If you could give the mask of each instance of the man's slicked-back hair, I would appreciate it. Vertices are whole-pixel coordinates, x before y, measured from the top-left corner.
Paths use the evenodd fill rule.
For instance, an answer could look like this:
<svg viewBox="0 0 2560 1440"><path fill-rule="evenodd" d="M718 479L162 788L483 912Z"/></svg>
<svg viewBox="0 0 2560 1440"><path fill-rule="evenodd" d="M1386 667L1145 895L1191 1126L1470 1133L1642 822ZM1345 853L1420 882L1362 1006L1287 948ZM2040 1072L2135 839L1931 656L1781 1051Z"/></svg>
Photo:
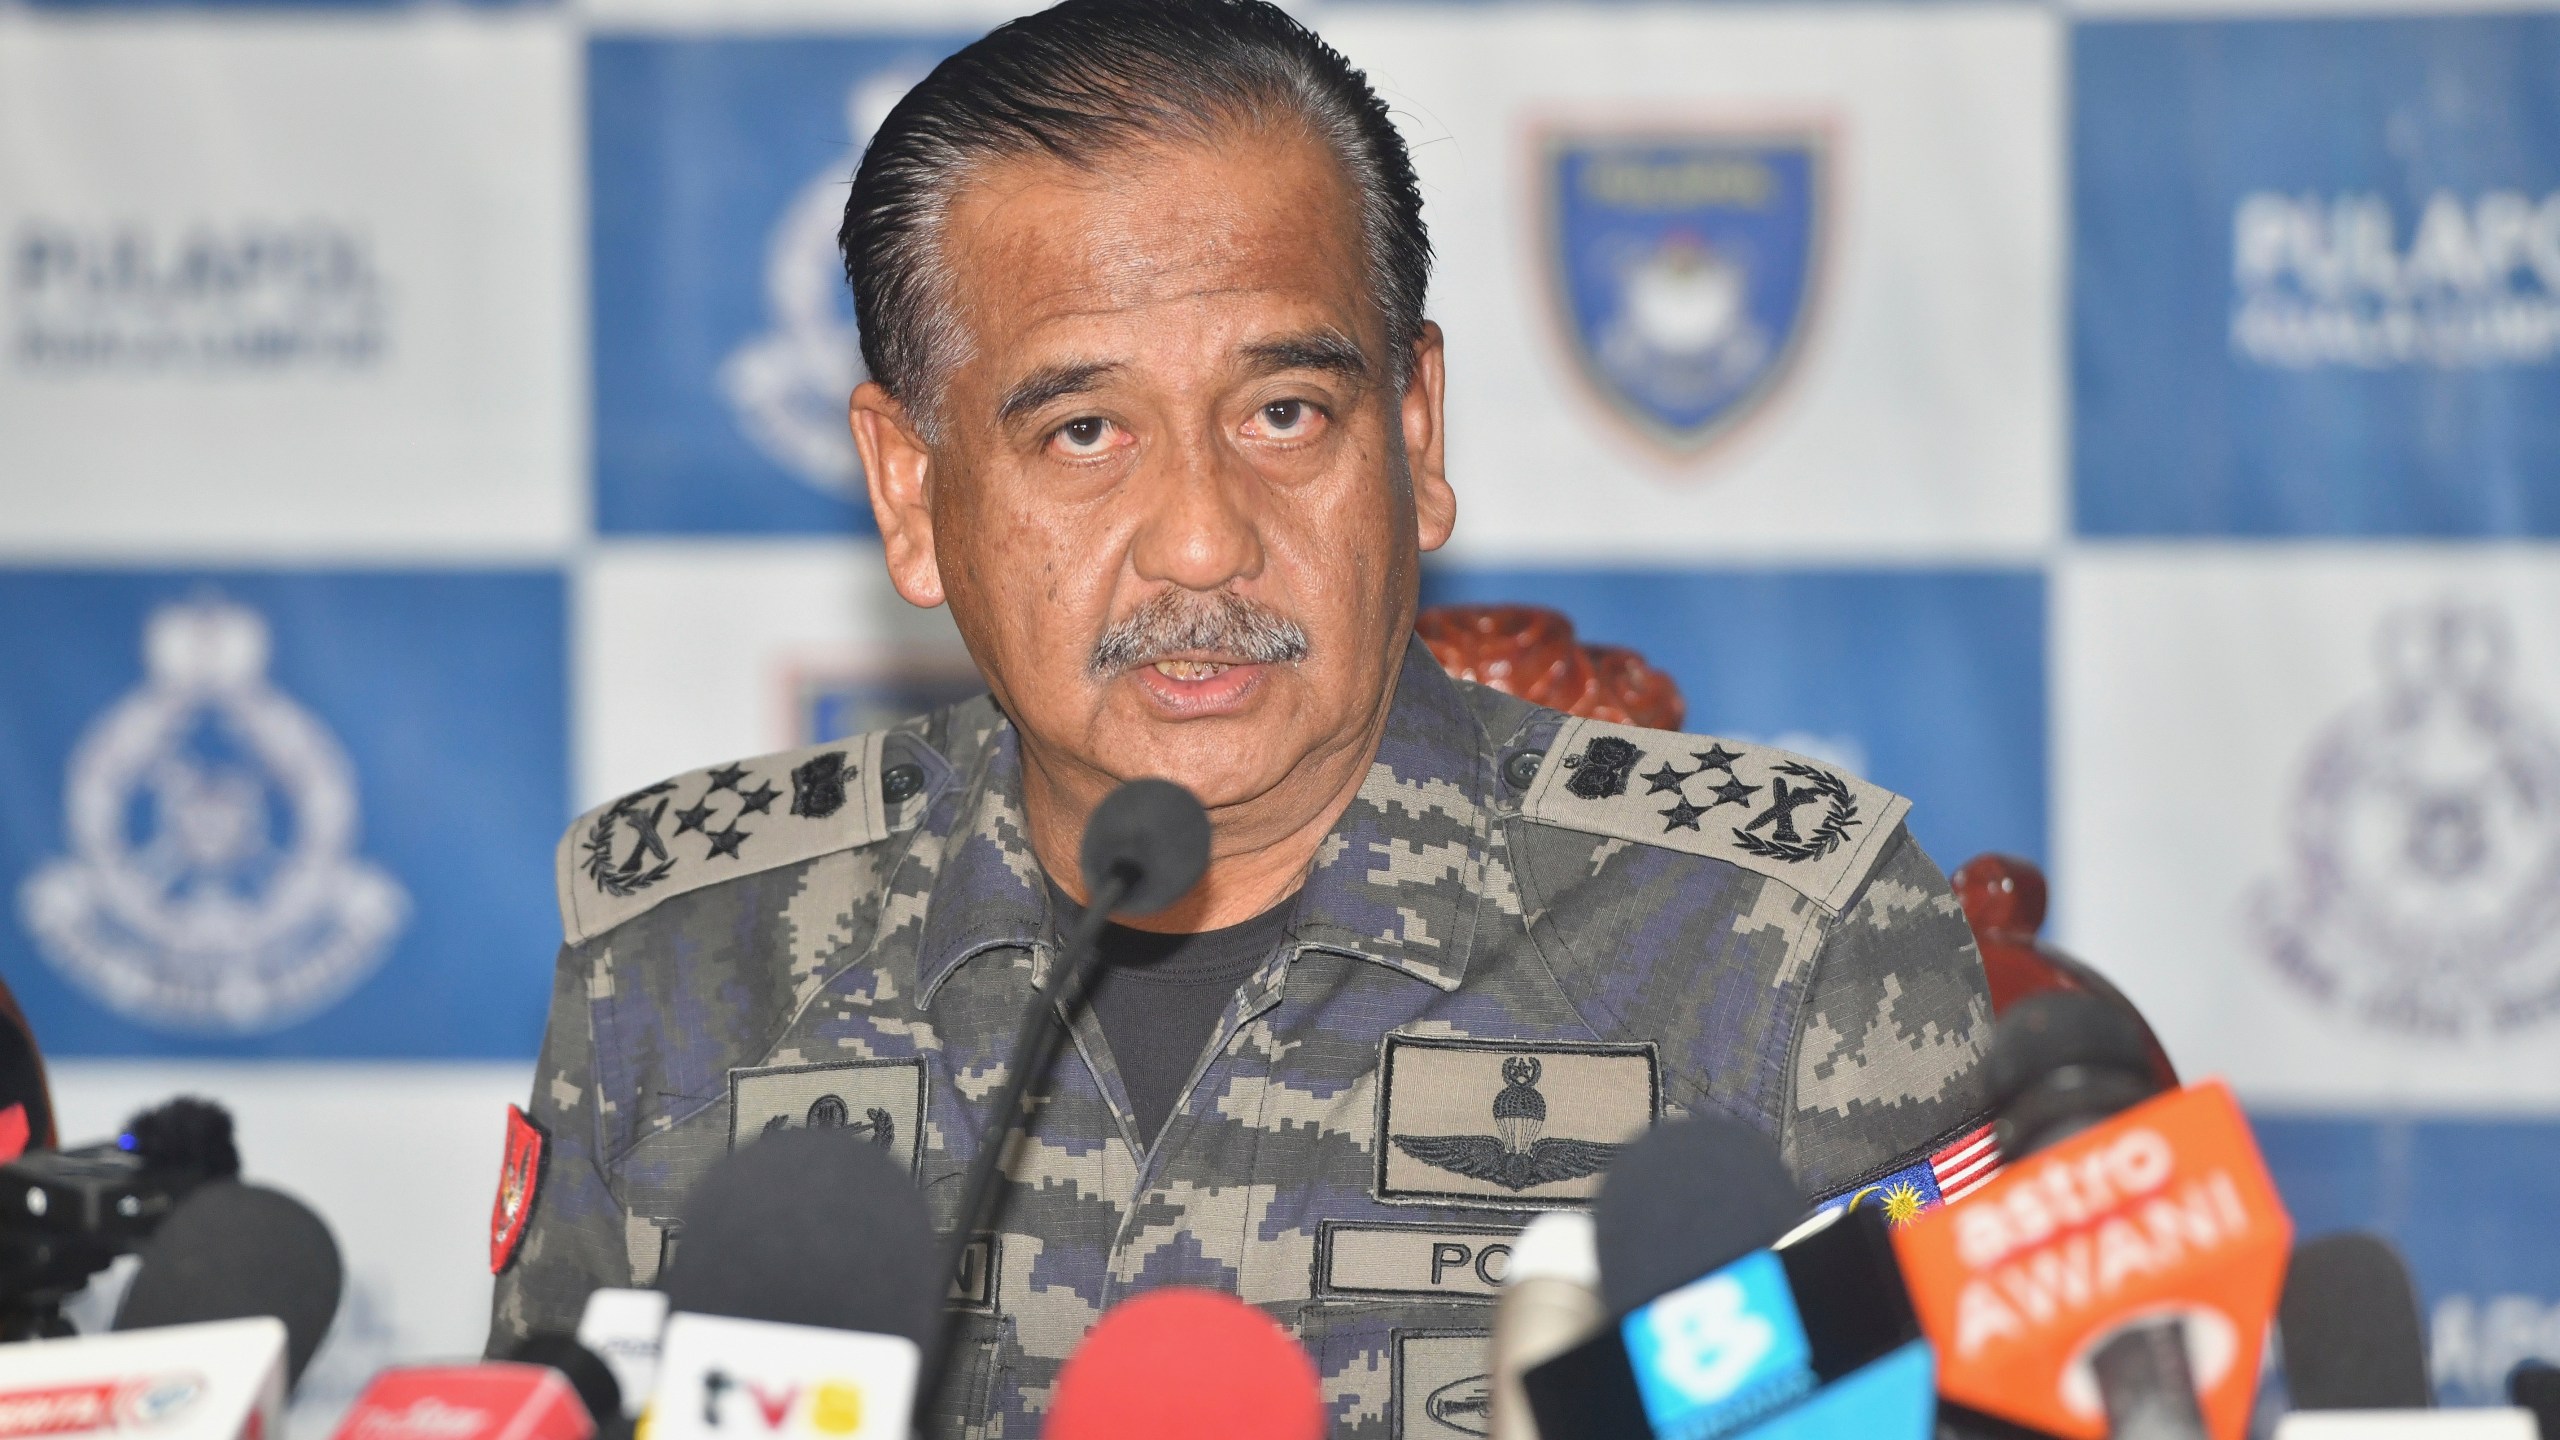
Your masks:
<svg viewBox="0 0 2560 1440"><path fill-rule="evenodd" d="M1383 103L1342 55L1266 0L1067 0L1053 8L1006 23L941 63L890 112L872 139L854 179L839 236L867 369L931 433L937 426L936 391L966 340L942 285L941 233L954 196L985 165L1044 155L1082 170L1115 152L1170 142L1213 143L1235 132L1296 124L1332 150L1357 193L1371 295L1384 318L1391 380L1401 388L1421 326L1432 256L1411 158Z"/></svg>

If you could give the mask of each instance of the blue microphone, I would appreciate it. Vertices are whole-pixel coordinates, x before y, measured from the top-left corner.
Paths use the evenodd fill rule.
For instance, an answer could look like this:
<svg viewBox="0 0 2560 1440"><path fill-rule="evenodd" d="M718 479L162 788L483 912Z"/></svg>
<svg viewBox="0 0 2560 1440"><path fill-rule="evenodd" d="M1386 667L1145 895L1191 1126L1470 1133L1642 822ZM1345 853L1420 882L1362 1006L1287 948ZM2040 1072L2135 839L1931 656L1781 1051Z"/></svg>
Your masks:
<svg viewBox="0 0 2560 1440"><path fill-rule="evenodd" d="M1825 1437L1927 1440L1936 1412L1934 1360L1902 1283L1886 1222L1873 1208L1835 1209L1787 1233L1806 1206L1769 1139L1740 1122L1704 1116L1668 1122L1633 1144L1605 1179L1596 1209L1603 1297L1615 1321L1598 1336L1523 1374L1522 1383L1543 1440L1726 1440L1814 1440Z"/></svg>

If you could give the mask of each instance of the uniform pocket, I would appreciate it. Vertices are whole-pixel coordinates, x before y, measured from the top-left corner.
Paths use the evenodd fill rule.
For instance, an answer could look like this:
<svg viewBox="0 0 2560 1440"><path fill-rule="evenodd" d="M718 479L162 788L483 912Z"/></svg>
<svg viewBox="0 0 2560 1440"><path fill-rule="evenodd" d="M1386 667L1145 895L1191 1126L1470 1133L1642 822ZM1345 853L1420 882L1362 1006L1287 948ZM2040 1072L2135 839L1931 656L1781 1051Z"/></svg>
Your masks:
<svg viewBox="0 0 2560 1440"><path fill-rule="evenodd" d="M1480 1302L1432 1301L1383 1302L1328 1299L1308 1302L1299 1310L1299 1335L1318 1365L1335 1440L1457 1440L1489 1434L1491 1304Z"/></svg>
<svg viewBox="0 0 2560 1440"><path fill-rule="evenodd" d="M962 1315L954 1345L954 1372L929 1411L920 1418L920 1433L935 1440L974 1440L984 1434L995 1403L998 1382L1005 1372L1004 1349L1010 1321L1004 1316L982 1313Z"/></svg>

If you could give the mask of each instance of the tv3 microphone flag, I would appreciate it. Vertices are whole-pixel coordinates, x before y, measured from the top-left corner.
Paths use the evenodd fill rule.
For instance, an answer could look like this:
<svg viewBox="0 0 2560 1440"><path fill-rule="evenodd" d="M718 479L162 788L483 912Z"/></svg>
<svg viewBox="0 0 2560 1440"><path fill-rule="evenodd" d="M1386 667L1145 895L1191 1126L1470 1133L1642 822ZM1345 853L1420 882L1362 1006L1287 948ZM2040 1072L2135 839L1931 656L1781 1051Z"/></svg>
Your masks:
<svg viewBox="0 0 2560 1440"><path fill-rule="evenodd" d="M1956 1206L1927 1212L1892 1234L1916 1310L1939 1355L1939 1390L1944 1399L2071 1440L2103 1440L2107 1426L2089 1357L2126 1320L2175 1316L2184 1319L2201 1409L2215 1440L2240 1440L2258 1382L2260 1349L2283 1282L2292 1228L2234 1097L2221 1082L2208 1082L2142 1102L2101 1125L2024 1158Z"/></svg>

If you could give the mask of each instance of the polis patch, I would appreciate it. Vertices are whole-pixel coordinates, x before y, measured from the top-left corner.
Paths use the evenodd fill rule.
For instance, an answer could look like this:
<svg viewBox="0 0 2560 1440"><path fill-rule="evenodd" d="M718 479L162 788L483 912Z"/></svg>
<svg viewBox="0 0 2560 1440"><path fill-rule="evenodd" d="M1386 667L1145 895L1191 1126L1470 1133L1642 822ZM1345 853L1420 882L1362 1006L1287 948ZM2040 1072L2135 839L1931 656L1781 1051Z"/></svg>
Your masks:
<svg viewBox="0 0 2560 1440"><path fill-rule="evenodd" d="M490 1241L490 1267L492 1275L503 1272L519 1250L538 1199L547 1144L546 1132L520 1108L508 1105L505 1145L491 1220Z"/></svg>
<svg viewBox="0 0 2560 1440"><path fill-rule="evenodd" d="M1512 1210L1583 1205L1596 1195L1600 1176L1624 1143L1650 1126L1659 1114L1660 1092L1656 1049L1651 1043L1629 1044L1499 1042L1462 1038L1389 1034L1382 1043L1378 1113L1376 1195L1387 1203L1484 1206Z"/></svg>
<svg viewBox="0 0 2560 1440"><path fill-rule="evenodd" d="M925 1075L922 1058L735 1069L730 1072L731 1123L730 1148L772 1131L790 1128L842 1129L869 1140L913 1175L920 1161Z"/></svg>
<svg viewBox="0 0 2560 1440"><path fill-rule="evenodd" d="M1319 1227L1314 1291L1320 1295L1367 1298L1492 1300L1499 1289L1520 1231L1516 1228L1325 1220Z"/></svg>
<svg viewBox="0 0 2560 1440"><path fill-rule="evenodd" d="M1489 1331L1415 1331L1399 1330L1394 1335L1392 1431L1401 1440L1441 1440L1445 1437L1489 1436L1492 1393Z"/></svg>

